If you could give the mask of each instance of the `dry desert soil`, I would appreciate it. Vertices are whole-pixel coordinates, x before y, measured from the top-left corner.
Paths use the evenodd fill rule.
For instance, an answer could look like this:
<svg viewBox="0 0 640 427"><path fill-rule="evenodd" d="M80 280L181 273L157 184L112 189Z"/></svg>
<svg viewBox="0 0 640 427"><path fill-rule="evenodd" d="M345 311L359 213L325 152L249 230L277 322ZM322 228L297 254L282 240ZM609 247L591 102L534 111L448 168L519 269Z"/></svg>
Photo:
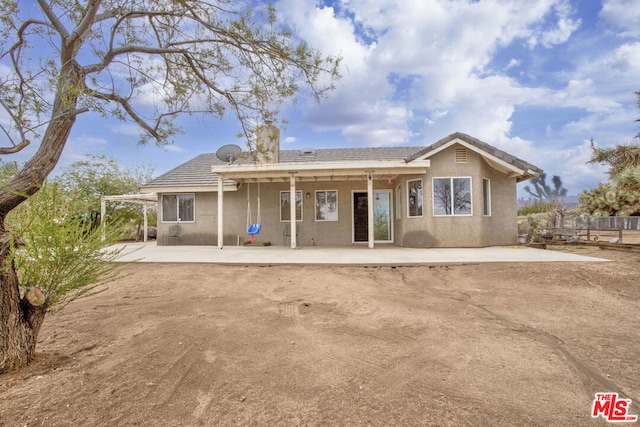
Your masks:
<svg viewBox="0 0 640 427"><path fill-rule="evenodd" d="M41 331L36 362L17 372L0 375L0 426L230 426L234 425L389 426L592 426L608 425L604 419L590 417L595 392L616 392L632 401L628 414L640 414L640 254L585 248L560 249L613 260L607 263L499 263L429 267L229 266L206 264L135 264L127 267L129 275L110 284L106 292L70 304L61 312L48 316Z"/></svg>

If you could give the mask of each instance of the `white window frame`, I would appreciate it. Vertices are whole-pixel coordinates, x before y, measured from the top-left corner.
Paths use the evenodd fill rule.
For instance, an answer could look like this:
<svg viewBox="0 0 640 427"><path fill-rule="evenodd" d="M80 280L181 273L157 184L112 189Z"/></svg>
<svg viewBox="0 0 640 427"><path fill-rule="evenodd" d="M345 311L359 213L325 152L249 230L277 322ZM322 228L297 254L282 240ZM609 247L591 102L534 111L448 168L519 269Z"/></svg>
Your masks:
<svg viewBox="0 0 640 427"><path fill-rule="evenodd" d="M483 178L483 188L482 186L483 194L483 216L491 216L492 214L491 186L490 178Z"/></svg>
<svg viewBox="0 0 640 427"><path fill-rule="evenodd" d="M162 209L162 223L196 223L196 200L195 193L167 193L162 195L161 203ZM182 220L180 217L180 197L191 197L193 200L193 220ZM165 220L165 209L164 200L165 196L176 196L176 220Z"/></svg>
<svg viewBox="0 0 640 427"><path fill-rule="evenodd" d="M422 177L417 179L408 180L406 181L407 193L407 200L406 204L407 208L407 218L418 218L423 217L424 213L424 190L423 181ZM413 189L411 183L420 181L420 184L415 197L419 200L420 210L420 215L411 215L411 208L410 204L411 200L411 195L408 193Z"/></svg>
<svg viewBox="0 0 640 427"><path fill-rule="evenodd" d="M314 195L315 199L314 208L314 213L315 221L320 222L337 222L339 218L338 212L338 190L316 190ZM318 194L324 193L325 197L325 204L327 203L328 197L328 193L335 193L335 212L330 214L332 216L326 219L318 219L318 209L317 211L318 204Z"/></svg>
<svg viewBox="0 0 640 427"><path fill-rule="evenodd" d="M472 177L468 176L452 176L450 177L445 176L441 177L432 177L432 200L433 216L436 217L467 216L473 216L473 199L472 194L473 184ZM458 179L467 179L469 182L469 203L470 213L455 213L455 206L451 205L451 214L436 214L436 193L435 184L436 180L444 180L446 179L450 180L450 186L451 192L450 199L453 204L454 196L455 198L453 180Z"/></svg>
<svg viewBox="0 0 640 427"><path fill-rule="evenodd" d="M304 206L304 202L301 190L296 190L296 196L295 194L296 202L299 198L300 202L300 219L296 218L296 222L303 222ZM282 205L284 200L282 195L287 194L290 198L290 191L280 191L279 207L280 213L280 222L290 222L290 218L283 219L283 210ZM290 210L287 208L286 212L290 215Z"/></svg>

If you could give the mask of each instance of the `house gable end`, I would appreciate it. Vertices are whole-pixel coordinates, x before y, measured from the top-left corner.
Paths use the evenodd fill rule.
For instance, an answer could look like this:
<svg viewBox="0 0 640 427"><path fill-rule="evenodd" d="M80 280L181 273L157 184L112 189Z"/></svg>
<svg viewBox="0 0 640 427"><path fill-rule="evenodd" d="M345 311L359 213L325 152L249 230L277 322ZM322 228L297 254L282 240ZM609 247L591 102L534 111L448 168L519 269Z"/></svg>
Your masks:
<svg viewBox="0 0 640 427"><path fill-rule="evenodd" d="M414 161L424 160L455 145L460 145L478 154L493 168L511 177L516 178L518 182L526 180L537 176L542 172L539 168L486 143L463 133L458 132L448 136L433 144L423 149L406 159L409 164Z"/></svg>

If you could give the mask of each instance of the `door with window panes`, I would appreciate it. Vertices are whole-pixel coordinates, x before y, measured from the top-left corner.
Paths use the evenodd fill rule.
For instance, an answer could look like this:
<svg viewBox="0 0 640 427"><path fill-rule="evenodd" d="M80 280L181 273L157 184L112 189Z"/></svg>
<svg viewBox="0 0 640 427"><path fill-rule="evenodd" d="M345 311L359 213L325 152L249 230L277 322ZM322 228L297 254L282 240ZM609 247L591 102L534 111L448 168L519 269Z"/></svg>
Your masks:
<svg viewBox="0 0 640 427"><path fill-rule="evenodd" d="M390 242L393 240L392 227L392 194L391 190L373 190L373 196L374 226L374 241L379 242ZM368 196L367 192L353 192L353 242L368 242Z"/></svg>

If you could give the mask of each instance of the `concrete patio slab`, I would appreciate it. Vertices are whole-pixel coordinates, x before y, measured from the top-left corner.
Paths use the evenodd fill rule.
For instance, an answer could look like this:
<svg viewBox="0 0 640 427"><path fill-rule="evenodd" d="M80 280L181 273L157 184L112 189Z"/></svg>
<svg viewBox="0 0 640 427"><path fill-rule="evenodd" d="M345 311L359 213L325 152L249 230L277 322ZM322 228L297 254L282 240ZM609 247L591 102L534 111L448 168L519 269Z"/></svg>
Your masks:
<svg viewBox="0 0 640 427"><path fill-rule="evenodd" d="M207 263L257 265L313 264L336 265L392 265L396 266L417 265L438 265L498 262L602 262L606 259L542 249L537 249L521 246L470 248L423 249L392 246L378 246L373 249L361 246L345 247L302 247L294 250L280 246L227 246L222 249L212 246L157 246L155 242L149 243L135 243L114 245L110 248L120 248L124 246L126 255L122 257L121 261L172 263Z"/></svg>

